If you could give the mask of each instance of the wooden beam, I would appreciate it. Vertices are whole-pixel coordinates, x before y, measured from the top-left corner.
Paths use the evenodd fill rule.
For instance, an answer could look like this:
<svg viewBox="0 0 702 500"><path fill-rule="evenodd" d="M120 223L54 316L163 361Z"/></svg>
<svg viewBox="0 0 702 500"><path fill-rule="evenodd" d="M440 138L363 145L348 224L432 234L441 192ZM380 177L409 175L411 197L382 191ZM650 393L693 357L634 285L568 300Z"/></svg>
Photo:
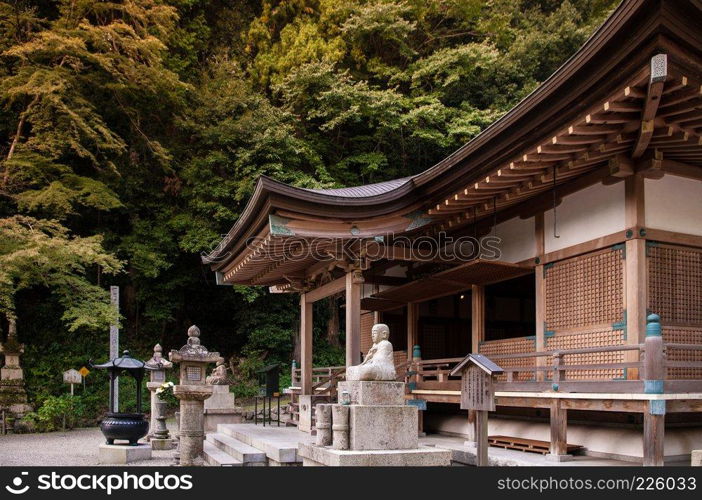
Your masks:
<svg viewBox="0 0 702 500"><path fill-rule="evenodd" d="M654 121L660 102L668 72L667 69L667 58L666 54L657 54L651 58L650 65L650 74L647 92L641 116L641 124L637 141L632 152L632 158L637 158L641 157L647 148L653 134L654 126Z"/></svg>
<svg viewBox="0 0 702 500"><path fill-rule="evenodd" d="M312 372L313 324L313 303L306 300L305 294L302 293L300 303L300 312L301 358L301 394L306 395L312 394Z"/></svg>
<svg viewBox="0 0 702 500"><path fill-rule="evenodd" d="M360 271L355 270L346 273L345 280L346 303L345 312L346 355L346 367L360 364L360 329L361 311L360 307L362 288L362 276Z"/></svg>
<svg viewBox="0 0 702 500"><path fill-rule="evenodd" d="M624 178L633 175L635 170L635 166L632 160L622 154L619 154L609 160L608 164L611 175L615 177Z"/></svg>
<svg viewBox="0 0 702 500"><path fill-rule="evenodd" d="M481 285L472 285L471 290L471 306L472 311L471 318L472 325L471 330L471 352L478 353L480 342L485 341L485 287Z"/></svg>
<svg viewBox="0 0 702 500"><path fill-rule="evenodd" d="M308 303L312 303L344 291L346 286L346 277L341 277L308 292L303 295Z"/></svg>

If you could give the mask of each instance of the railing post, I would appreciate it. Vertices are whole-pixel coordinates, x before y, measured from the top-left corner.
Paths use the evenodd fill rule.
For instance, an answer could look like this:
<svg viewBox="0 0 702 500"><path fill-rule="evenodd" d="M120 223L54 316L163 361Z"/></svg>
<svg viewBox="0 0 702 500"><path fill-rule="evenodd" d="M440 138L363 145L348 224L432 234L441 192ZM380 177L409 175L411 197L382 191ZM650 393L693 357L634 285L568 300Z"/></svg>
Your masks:
<svg viewBox="0 0 702 500"><path fill-rule="evenodd" d="M647 318L644 365L644 393L651 395L663 395L664 387L666 371L664 346L659 315L651 314ZM652 397L644 410L643 466L664 466L664 444L666 401Z"/></svg>
<svg viewBox="0 0 702 500"><path fill-rule="evenodd" d="M552 378L554 390L558 390L560 385L565 379L565 368L563 362L564 354L558 351L553 353L552 368L553 366L553 378Z"/></svg>

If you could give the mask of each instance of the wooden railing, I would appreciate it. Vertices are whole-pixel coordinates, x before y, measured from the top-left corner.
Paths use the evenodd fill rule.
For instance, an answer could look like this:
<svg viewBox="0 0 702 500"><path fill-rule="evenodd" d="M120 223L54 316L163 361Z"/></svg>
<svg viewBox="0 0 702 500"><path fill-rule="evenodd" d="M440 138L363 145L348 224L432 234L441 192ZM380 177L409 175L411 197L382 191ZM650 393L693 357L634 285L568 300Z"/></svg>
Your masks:
<svg viewBox="0 0 702 500"><path fill-rule="evenodd" d="M312 384L316 387L322 387L333 378L339 379L345 371L345 366L332 366L328 367L312 367ZM302 368L291 368L291 388L300 388L301 386Z"/></svg>
<svg viewBox="0 0 702 500"><path fill-rule="evenodd" d="M651 350L651 360L646 359L647 344L634 344L524 353L494 355L489 358L499 365L506 360L541 359L545 361L522 366L503 367L504 374L495 386L495 391L510 392L540 392L544 391L610 393L644 393L644 380L663 380L663 389L665 393L686 392L702 392L702 380L677 380L666 377L666 368L702 368L702 361L675 361L667 359L667 353L674 350L702 351L702 345L666 343L658 350ZM429 360L416 360L411 363L406 380L411 389L460 391L460 377L450 375L451 369L464 358L445 358ZM567 358L574 355L636 351L633 361L605 363L568 363ZM569 380L567 374L572 371L599 372L609 370L623 370L629 377L620 379L591 377L584 380ZM520 380L519 374L528 374L528 380Z"/></svg>

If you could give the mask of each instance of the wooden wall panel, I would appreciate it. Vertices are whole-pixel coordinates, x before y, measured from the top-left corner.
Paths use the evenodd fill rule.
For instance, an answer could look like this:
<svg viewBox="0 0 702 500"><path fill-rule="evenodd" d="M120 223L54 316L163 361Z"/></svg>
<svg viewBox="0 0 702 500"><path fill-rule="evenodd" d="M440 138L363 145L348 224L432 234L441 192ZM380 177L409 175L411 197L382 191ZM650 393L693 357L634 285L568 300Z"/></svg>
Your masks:
<svg viewBox="0 0 702 500"><path fill-rule="evenodd" d="M612 247L556 262L544 268L544 280L545 310L544 327L545 333L544 350L551 351L626 344L626 322L624 296L625 250L623 244ZM597 364L625 362L624 351L607 353L597 353L566 356L563 364ZM566 379L585 380L607 380L625 378L623 369L601 370L566 370ZM550 378L553 373L547 372L546 377Z"/></svg>
<svg viewBox="0 0 702 500"><path fill-rule="evenodd" d="M550 266L545 267L545 293L546 297L545 312L546 330L555 331L570 328L581 328L588 325L613 324L623 320L623 283L624 279L623 246L591 253L557 262Z"/></svg>

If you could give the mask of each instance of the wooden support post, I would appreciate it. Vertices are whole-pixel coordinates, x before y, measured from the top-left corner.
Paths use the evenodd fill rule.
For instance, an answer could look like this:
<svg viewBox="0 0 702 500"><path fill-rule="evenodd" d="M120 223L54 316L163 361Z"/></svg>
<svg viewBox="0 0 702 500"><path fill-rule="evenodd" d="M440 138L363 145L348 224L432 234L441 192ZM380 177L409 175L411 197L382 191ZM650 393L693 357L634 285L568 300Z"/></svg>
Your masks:
<svg viewBox="0 0 702 500"><path fill-rule="evenodd" d="M666 359L659 315L652 314L647 317L645 344L644 375L644 392L648 394L663 394L666 371ZM643 461L643 466L664 466L664 445L666 400L649 400L644 410Z"/></svg>
<svg viewBox="0 0 702 500"><path fill-rule="evenodd" d="M569 458L567 451L567 410L562 407L560 399L553 399L551 403L550 416L550 454L548 458L558 461L563 461Z"/></svg>
<svg viewBox="0 0 702 500"><path fill-rule="evenodd" d="M489 466L488 455L488 411L480 410L476 410L475 427L475 438L477 443L476 454L476 466Z"/></svg>
<svg viewBox="0 0 702 500"><path fill-rule="evenodd" d="M301 340L301 395L310 395L312 392L312 366L313 330L313 302L307 302L306 294L301 294L300 305L301 311L300 315L301 321L300 330Z"/></svg>
<svg viewBox="0 0 702 500"><path fill-rule="evenodd" d="M479 351L480 342L485 341L485 288L481 285L472 285L472 291L471 295L472 305L472 337L471 352L478 353Z"/></svg>
<svg viewBox="0 0 702 500"><path fill-rule="evenodd" d="M665 424L665 414L652 414L658 412L655 406L661 404L665 407L665 401L649 401L647 405L646 411L644 411L643 462L644 466L664 466L664 446Z"/></svg>
<svg viewBox="0 0 702 500"><path fill-rule="evenodd" d="M626 343L631 344L639 344L644 342L646 323L647 293L647 276L646 243L644 239L635 238L627 240L625 246L625 299L626 321ZM637 231L645 226L644 179L639 173L625 179L625 209L626 225L633 231ZM639 362L639 353L635 351L626 351L625 356L625 362ZM639 379L638 369L632 368L626 372L626 379Z"/></svg>
<svg viewBox="0 0 702 500"><path fill-rule="evenodd" d="M544 268L543 264L537 264L535 267L535 332L536 352L545 351L545 291ZM545 250L544 225L544 212L535 215L535 234L537 258L539 263L542 261ZM536 357L536 367L544 366L546 359L545 357ZM536 381L544 381L545 373L541 371L536 371Z"/></svg>
<svg viewBox="0 0 702 500"><path fill-rule="evenodd" d="M345 289L346 297L345 319L346 339L346 367L360 364L360 330L361 310L360 310L362 286L363 280L361 272L356 270L347 272Z"/></svg>
<svg viewBox="0 0 702 500"><path fill-rule="evenodd" d="M419 309L419 303L409 303L407 306L407 359L412 361L413 355L413 347L419 343L418 333Z"/></svg>

